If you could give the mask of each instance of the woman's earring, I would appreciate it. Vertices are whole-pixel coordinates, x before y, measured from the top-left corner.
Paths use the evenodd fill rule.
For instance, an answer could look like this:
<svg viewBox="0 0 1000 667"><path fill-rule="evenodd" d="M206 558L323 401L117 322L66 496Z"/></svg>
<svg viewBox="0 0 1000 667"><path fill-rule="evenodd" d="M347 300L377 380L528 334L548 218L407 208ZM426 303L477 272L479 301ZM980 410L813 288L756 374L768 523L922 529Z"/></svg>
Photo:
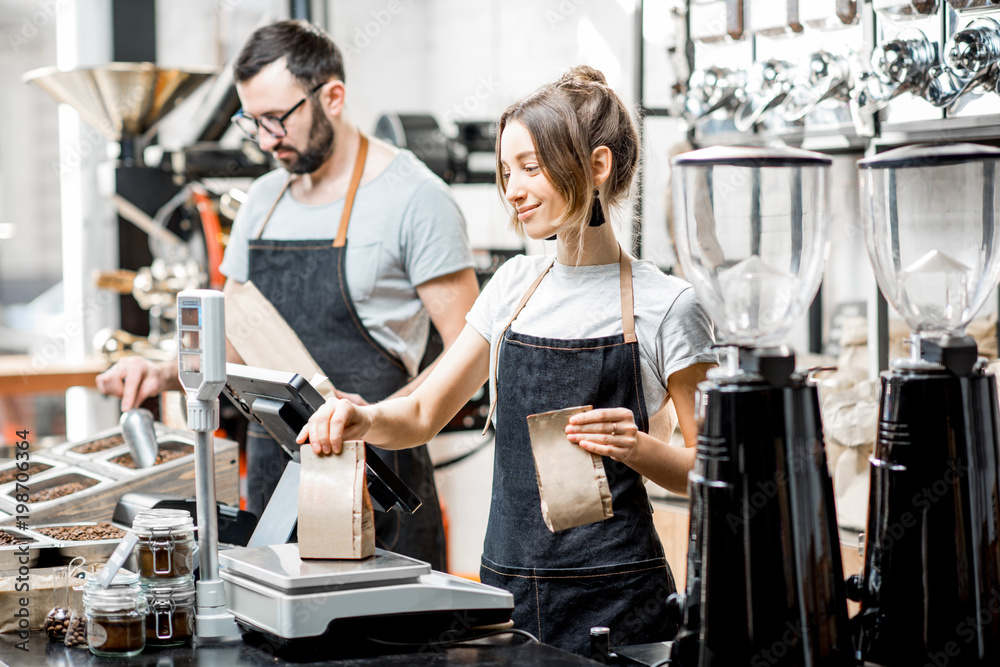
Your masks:
<svg viewBox="0 0 1000 667"><path fill-rule="evenodd" d="M595 189L593 203L588 226L593 227L598 227L605 223L606 219L599 198L599 191Z"/></svg>

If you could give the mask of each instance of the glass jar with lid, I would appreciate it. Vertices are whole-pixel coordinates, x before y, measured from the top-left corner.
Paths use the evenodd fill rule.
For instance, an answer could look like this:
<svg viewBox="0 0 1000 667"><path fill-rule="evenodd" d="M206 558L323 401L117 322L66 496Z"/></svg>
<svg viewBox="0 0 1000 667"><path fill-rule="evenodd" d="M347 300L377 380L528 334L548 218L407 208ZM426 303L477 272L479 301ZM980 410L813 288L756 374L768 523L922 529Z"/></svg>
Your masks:
<svg viewBox="0 0 1000 667"><path fill-rule="evenodd" d="M144 580L141 584L147 607L146 624L146 644L153 646L173 646L186 644L190 642L195 633L195 583L192 575L172 581L163 579Z"/></svg>
<svg viewBox="0 0 1000 667"><path fill-rule="evenodd" d="M138 574L121 570L106 589L94 578L89 578L84 589L84 602L87 625L87 644L92 654L104 657L128 657L140 654L145 646L145 631L146 603L140 586Z"/></svg>
<svg viewBox="0 0 1000 667"><path fill-rule="evenodd" d="M184 510L153 509L140 512L134 518L132 528L138 539L135 549L140 577L144 579L175 579L192 575L195 567L195 555L194 524L190 513Z"/></svg>

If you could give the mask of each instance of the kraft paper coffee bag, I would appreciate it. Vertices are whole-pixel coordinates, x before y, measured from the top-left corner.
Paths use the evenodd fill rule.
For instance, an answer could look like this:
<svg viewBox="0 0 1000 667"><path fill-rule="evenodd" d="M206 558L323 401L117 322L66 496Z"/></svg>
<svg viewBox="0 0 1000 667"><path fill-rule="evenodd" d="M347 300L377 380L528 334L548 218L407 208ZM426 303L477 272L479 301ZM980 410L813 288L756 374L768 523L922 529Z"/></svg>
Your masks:
<svg viewBox="0 0 1000 667"><path fill-rule="evenodd" d="M298 528L299 554L301 559L364 559L375 553L375 536L372 506L365 479L365 447L362 441L343 442L343 452L339 455L318 456L307 446L300 448L301 472L298 502Z"/></svg>
<svg viewBox="0 0 1000 667"><path fill-rule="evenodd" d="M527 416L541 502L542 515L547 527L554 532L606 519L613 516L612 497L602 458L587 451L567 439L565 429L571 416L592 409L591 406L580 406Z"/></svg>

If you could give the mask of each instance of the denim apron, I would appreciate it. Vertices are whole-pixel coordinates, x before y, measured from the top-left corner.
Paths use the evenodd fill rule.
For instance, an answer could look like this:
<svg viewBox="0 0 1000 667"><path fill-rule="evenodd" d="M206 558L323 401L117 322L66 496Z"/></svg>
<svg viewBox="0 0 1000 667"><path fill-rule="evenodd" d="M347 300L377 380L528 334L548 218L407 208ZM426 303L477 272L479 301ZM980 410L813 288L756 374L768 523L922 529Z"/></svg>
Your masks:
<svg viewBox="0 0 1000 667"><path fill-rule="evenodd" d="M378 343L364 326L355 309L346 280L346 238L352 207L364 167L368 142L363 135L335 240L275 240L259 238L293 177L287 181L249 245L249 279L278 310L337 389L361 395L367 402L379 402L406 384L410 377L400 360ZM375 513L376 546L425 561L438 570L445 570L445 536L432 466L426 446L396 451L373 449L421 499L423 504L413 515L404 517L400 512ZM258 424L251 423L247 438L248 509L260 516L289 459L280 446Z"/></svg>
<svg viewBox="0 0 1000 667"><path fill-rule="evenodd" d="M630 258L621 252L620 271L624 335L578 340L540 338L514 332L510 326L552 265L538 277L517 306L498 343L495 363L497 425L492 499L481 569L482 582L508 590L514 597L513 625L536 635L540 641L588 657L590 653L589 628L596 626L610 627L612 645L655 642L671 639L677 627L667 617L665 600L676 588L652 519L652 509L639 474L621 463L604 456L603 460L613 497L613 518L553 533L544 525L526 416L577 405L591 405L595 408L627 407L632 410L637 427L647 433L648 419L642 389L637 338L635 334Z"/></svg>

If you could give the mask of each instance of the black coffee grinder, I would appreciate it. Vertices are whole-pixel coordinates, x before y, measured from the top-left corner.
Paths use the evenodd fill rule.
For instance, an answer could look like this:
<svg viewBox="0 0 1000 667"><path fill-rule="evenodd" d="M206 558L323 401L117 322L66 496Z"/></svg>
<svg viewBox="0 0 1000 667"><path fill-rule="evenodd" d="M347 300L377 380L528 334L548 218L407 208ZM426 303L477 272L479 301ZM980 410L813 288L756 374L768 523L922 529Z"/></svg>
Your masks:
<svg viewBox="0 0 1000 667"><path fill-rule="evenodd" d="M853 656L832 487L827 468L817 390L804 374L796 373L794 353L780 342L797 319L807 311L819 287L827 254L829 157L796 149L714 147L683 154L674 159L675 239L681 267L716 325L722 344L722 363L699 388L699 430L695 468L688 477L691 513L686 588L674 601L681 625L669 664L693 667L764 665L798 667L850 665Z"/></svg>
<svg viewBox="0 0 1000 667"><path fill-rule="evenodd" d="M1000 480L998 476L998 396L995 376L985 371L974 340L965 334L966 326L996 290L1000 276L1000 230L996 218L1000 180L1000 149L970 144L940 146L912 146L889 151L858 162L862 213L867 245L881 292L911 326L910 357L893 361L881 378L880 418L870 467L870 493L863 575L849 581L850 596L860 601L859 627L863 659L885 666L1000 665Z"/></svg>

